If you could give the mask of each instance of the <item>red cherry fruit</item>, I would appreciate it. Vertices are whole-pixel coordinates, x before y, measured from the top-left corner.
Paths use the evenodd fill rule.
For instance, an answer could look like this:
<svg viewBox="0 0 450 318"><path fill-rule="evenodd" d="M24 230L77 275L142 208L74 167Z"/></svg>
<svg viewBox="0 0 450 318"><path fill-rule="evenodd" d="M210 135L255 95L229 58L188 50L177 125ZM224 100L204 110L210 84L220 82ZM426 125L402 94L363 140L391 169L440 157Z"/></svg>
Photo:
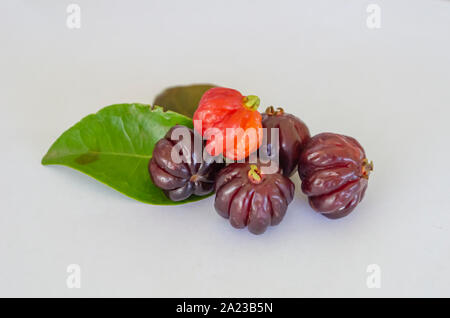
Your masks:
<svg viewBox="0 0 450 318"><path fill-rule="evenodd" d="M213 128L217 129L222 133L223 139L222 153L226 157L233 160L238 160L246 158L251 153L257 150L262 143L262 130L261 115L257 110L260 101L258 97L253 95L244 96L238 91L233 89L220 87L214 87L205 92L193 117L195 130L204 137L207 130ZM239 137L231 138L227 141L226 133L228 128L235 129L241 128L245 131L249 128L255 129L256 134L256 138ZM206 148L211 156L221 155L216 150L216 143L221 140L212 136L206 143Z"/></svg>
<svg viewBox="0 0 450 318"><path fill-rule="evenodd" d="M360 144L352 137L331 133L321 133L311 138L302 153L300 157L298 169L300 177L302 181L302 190L309 198L309 202L312 208L327 217L334 219L344 217L354 210L357 205L363 198L368 185L369 174L373 169L373 163L368 161L364 150Z"/></svg>

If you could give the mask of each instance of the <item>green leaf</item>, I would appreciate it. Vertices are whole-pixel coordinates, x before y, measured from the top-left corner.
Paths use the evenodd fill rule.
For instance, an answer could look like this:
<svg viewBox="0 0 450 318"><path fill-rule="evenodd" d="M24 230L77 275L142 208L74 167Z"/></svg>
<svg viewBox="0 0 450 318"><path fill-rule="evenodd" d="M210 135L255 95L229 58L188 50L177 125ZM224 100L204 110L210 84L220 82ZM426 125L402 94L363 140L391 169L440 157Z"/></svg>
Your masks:
<svg viewBox="0 0 450 318"><path fill-rule="evenodd" d="M161 106L166 110L171 110L192 118L194 113L203 94L209 89L215 87L214 85L210 84L193 84L195 85L183 86L178 86L169 88L165 90L156 97L153 104Z"/></svg>
<svg viewBox="0 0 450 318"><path fill-rule="evenodd" d="M164 112L160 106L152 109L149 105L137 104L119 104L106 107L95 114L89 115L62 134L51 147L42 160L42 165L50 165L55 164L67 166L80 171L108 185L126 195L137 200L147 203L161 205L173 205L196 201L206 197L193 196L184 201L174 202L168 199L161 190L152 184L147 167L156 142L163 137L172 126L179 124L192 128L192 120L182 115L170 111Z"/></svg>

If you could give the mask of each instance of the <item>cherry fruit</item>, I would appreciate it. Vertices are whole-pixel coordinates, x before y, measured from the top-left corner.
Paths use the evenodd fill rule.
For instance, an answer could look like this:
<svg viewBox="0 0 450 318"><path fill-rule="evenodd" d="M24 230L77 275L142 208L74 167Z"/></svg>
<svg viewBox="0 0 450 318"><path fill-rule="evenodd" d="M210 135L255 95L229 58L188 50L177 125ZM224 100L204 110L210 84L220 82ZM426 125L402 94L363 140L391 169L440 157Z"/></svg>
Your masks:
<svg viewBox="0 0 450 318"><path fill-rule="evenodd" d="M311 138L301 154L298 167L298 171L302 182L302 190L309 198L309 202L312 208L327 217L334 219L343 217L351 213L358 204L363 198L368 185L368 180L370 173L373 169L373 163L368 161L364 149L354 138L342 135L331 133L321 133Z"/></svg>
<svg viewBox="0 0 450 318"><path fill-rule="evenodd" d="M215 188L216 192L215 201L215 208L219 215L230 220L230 224L236 228L243 228L247 226L249 231L254 234L263 234L269 225L276 225L281 222L286 212L288 206L293 199L295 187L291 180L280 173L262 174L260 164L240 163L232 163L220 171L217 177Z"/></svg>
<svg viewBox="0 0 450 318"><path fill-rule="evenodd" d="M155 185L163 190L167 197L173 201L180 201L186 199L192 195L202 196L211 193L214 189L215 178L218 172L224 165L224 163L216 162L213 157L208 161L204 160L201 151L196 151L194 144L194 138L199 138L200 145L202 142L200 137L195 135L193 130L180 125L176 125L170 129L164 137L156 143L152 157L149 163L149 172L152 180ZM174 130L179 128L185 129L188 133L189 138L179 140L172 140L172 134ZM178 159L174 158L174 147L177 147L175 152L178 154Z"/></svg>
<svg viewBox="0 0 450 318"><path fill-rule="evenodd" d="M263 145L267 145L267 152L268 156L276 160L278 159L280 168L285 176L292 176L297 166L301 152L310 138L309 130L305 123L295 116L284 112L282 108L273 109L275 108L271 106L266 109L265 114L262 114L262 122L263 128L267 128L265 137L266 139ZM273 137L271 133L272 128L278 129L278 152L276 152L272 139Z"/></svg>
<svg viewBox="0 0 450 318"><path fill-rule="evenodd" d="M200 101L198 107L193 116L195 130L207 140L207 150L213 157L222 154L227 158L234 160L240 160L247 157L261 146L263 136L262 131L261 114L257 111L260 101L258 97L254 95L243 96L239 91L233 89L221 87L214 87L205 92ZM220 138L216 135L220 131ZM208 133L213 134L208 137Z"/></svg>

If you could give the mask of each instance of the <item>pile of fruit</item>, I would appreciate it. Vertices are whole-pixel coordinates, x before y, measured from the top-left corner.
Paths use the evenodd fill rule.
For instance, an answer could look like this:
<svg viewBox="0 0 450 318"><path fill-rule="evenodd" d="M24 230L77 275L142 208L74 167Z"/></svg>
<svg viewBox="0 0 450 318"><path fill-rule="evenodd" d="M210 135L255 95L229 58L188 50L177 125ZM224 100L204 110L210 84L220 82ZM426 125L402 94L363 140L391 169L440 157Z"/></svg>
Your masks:
<svg viewBox="0 0 450 318"><path fill-rule="evenodd" d="M87 116L66 131L55 141L42 160L43 165L64 165L85 173L90 176L132 198L145 203L160 205L185 204L203 199L215 193L214 205L218 214L228 219L233 227L244 228L255 234L262 234L269 225L276 225L281 222L294 196L295 184L289 179L297 172L302 182L301 189L308 197L310 206L316 211L331 219L343 217L352 212L364 196L373 164L367 159L363 148L354 138L333 133L322 133L311 137L308 128L302 120L280 108L269 106L263 114L257 110L260 103L259 97L252 95L244 96L237 90L209 85L192 85L167 89L155 99L153 106L141 104L119 104L106 107L96 113Z"/></svg>
<svg viewBox="0 0 450 318"><path fill-rule="evenodd" d="M299 118L286 112L281 108L268 107L263 115L258 112L259 98L253 95L245 96L233 89L218 87L214 87L204 93L194 114L194 129L189 129L189 136L180 140L171 139L173 132L180 126L174 126L156 145L149 163L149 170L152 181L157 187L161 188L170 200L177 201L185 200L192 195L202 196L215 191L215 208L219 215L229 220L231 225L236 228L248 227L249 231L255 234L263 234L269 225L276 225L281 222L294 196L295 186L289 178L297 171L302 181L302 190L308 197L311 208L329 218L338 218L348 215L363 198L373 166L367 159L363 148L354 138L332 133L323 133L310 137L309 129ZM261 128L278 129L278 145L276 154L271 133L261 134L252 139L235 136L232 143L226 142L226 138L211 138L204 141L206 132L211 127L226 135L226 129L245 129L254 128L256 132L261 132ZM259 155L262 145L271 158L278 158L276 172L265 174L262 168L267 164L260 161ZM179 147L174 153L180 153L186 160L177 163L172 157L175 147ZM203 147L194 151L195 138L200 138ZM206 161L201 151L206 148L209 154L215 158ZM216 156L222 156L235 162L227 165ZM256 161L245 160L252 154L256 154ZM222 149L221 153L216 152L217 148ZM242 151L238 151L240 143ZM223 144L215 147L218 142Z"/></svg>

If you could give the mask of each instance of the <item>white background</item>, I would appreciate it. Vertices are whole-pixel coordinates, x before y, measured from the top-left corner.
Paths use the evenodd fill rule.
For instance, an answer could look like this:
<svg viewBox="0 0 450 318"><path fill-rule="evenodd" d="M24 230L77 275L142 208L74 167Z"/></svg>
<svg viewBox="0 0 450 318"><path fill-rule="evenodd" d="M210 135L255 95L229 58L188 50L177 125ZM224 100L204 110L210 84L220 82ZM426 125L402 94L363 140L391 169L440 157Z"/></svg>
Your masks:
<svg viewBox="0 0 450 318"><path fill-rule="evenodd" d="M450 63L450 1L412 0L210 1L76 1L81 7L81 29L70 30L66 26L68 1L8 0L0 3L0 169L0 296L199 296L297 297L302 296L450 296L450 175L449 171ZM156 94L168 86L208 82L237 89L246 94L259 94L263 106L278 105L304 119L313 134L328 130L353 136L361 142L375 167L365 199L351 216L333 222L311 211L301 192L297 175L294 179L297 186L295 199L282 223L258 237L232 227L213 210L213 198L179 207L163 207L141 204L76 171L61 166L42 167L40 160L55 139L78 120L108 104L127 102L151 103ZM366 8L371 2L381 5L381 29L368 29ZM368 264L378 264L381 269L381 289L368 289L366 283ZM81 265L81 289L66 288L67 265Z"/></svg>

